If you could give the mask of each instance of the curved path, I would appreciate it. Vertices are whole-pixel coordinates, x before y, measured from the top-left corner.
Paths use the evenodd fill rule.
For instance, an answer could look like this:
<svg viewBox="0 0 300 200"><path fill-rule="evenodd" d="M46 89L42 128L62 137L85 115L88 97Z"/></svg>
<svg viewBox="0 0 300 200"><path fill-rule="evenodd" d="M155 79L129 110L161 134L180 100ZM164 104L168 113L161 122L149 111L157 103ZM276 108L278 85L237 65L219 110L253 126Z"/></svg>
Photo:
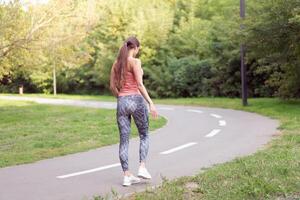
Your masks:
<svg viewBox="0 0 300 200"><path fill-rule="evenodd" d="M147 167L153 178L150 182L144 180L140 183L127 187L122 187L122 172L118 157L118 144L108 146L84 152L67 155L39 161L34 163L8 167L0 168L0 199L61 200L74 200L91 199L95 195L105 195L114 190L120 195L128 194L161 184L163 178L172 179L187 175L194 175L200 172L202 168L210 167L215 164L229 161L237 157L248 155L254 153L270 140L278 127L278 121L252 113L226 109L184 106L157 105L159 114L167 118L167 125L150 134L150 146L148 156ZM58 104L99 108L115 108L116 104L111 102L53 99L26 97L0 96L0 99L23 100L31 100L39 103L52 104ZM136 175L138 167L138 158L139 138L134 138L130 140L129 157L129 168Z"/></svg>

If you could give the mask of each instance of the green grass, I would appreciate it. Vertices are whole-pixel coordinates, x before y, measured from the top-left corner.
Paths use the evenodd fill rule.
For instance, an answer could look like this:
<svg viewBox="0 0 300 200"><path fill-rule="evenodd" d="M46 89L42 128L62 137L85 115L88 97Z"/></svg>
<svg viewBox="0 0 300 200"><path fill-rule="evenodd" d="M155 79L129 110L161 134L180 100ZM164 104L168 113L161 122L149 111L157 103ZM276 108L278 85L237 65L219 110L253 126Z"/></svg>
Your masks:
<svg viewBox="0 0 300 200"><path fill-rule="evenodd" d="M145 192L133 194L129 199L220 199L292 199L300 199L300 101L284 101L277 99L264 98L262 99L249 99L249 107L242 107L240 99L218 98L191 98L187 99L173 99L157 100L156 103L179 104L189 105L208 106L237 109L246 111L255 112L280 120L281 124L280 128L281 134L270 142L264 150L261 150L252 155L236 159L230 162L216 165L208 169L203 169L203 172L191 177L184 177L174 180L164 180L163 184L158 188L154 190L148 188ZM191 188L186 185L192 183L197 187Z"/></svg>
<svg viewBox="0 0 300 200"><path fill-rule="evenodd" d="M117 143L119 142L119 135L115 115L115 110L100 109L65 106L43 105L28 101L14 101L0 100L0 167L4 167L14 165L33 162L39 160L72 153L85 151L91 149ZM150 116L150 129L153 130L163 126L166 122L166 119L161 117L157 120L152 120ZM137 130L133 122L131 137L137 137Z"/></svg>
<svg viewBox="0 0 300 200"><path fill-rule="evenodd" d="M35 93L32 94L28 93L29 94L25 93L23 95L8 93L1 93L0 96L7 96L7 95L11 96L15 96L32 97L36 97L51 98L68 99L76 99L89 100L93 100L110 101L115 101L116 99L115 97L108 95L86 95L68 94L58 94L54 96L53 94L49 94Z"/></svg>

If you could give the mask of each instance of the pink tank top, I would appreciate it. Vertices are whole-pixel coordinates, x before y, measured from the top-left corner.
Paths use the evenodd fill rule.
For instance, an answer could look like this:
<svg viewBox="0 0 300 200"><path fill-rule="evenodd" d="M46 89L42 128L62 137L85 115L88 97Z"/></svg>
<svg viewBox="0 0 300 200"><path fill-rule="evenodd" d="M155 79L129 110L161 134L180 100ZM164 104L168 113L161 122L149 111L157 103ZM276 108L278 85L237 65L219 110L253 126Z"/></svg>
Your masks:
<svg viewBox="0 0 300 200"><path fill-rule="evenodd" d="M118 96L123 96L135 94L141 94L138 88L137 82L134 76L133 72L127 71L126 69L125 75L125 79L124 86L123 86L118 94Z"/></svg>

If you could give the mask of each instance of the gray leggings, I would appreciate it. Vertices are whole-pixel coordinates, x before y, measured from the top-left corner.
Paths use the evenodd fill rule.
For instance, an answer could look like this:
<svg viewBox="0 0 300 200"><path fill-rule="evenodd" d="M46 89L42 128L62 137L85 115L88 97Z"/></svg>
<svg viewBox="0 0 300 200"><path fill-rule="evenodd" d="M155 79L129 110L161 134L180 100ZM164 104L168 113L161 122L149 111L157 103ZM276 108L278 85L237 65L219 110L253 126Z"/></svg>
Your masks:
<svg viewBox="0 0 300 200"><path fill-rule="evenodd" d="M131 130L131 115L132 115L138 130L140 139L139 156L139 161L145 162L148 153L149 145L149 136L148 132L149 124L148 110L147 107L146 102L143 96L138 94L133 94L135 95L119 96L117 102L117 111L116 115L120 136L119 153L119 157L123 171L129 170L128 163L128 158L129 138Z"/></svg>

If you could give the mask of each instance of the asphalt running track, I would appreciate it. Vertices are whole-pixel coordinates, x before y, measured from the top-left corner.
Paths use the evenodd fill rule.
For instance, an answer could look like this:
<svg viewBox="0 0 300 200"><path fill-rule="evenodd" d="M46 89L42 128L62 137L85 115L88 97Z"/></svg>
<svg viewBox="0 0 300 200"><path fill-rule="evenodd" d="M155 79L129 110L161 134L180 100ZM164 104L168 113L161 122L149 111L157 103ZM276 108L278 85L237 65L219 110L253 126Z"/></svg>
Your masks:
<svg viewBox="0 0 300 200"><path fill-rule="evenodd" d="M120 196L124 196L160 185L165 177L170 180L182 176L190 176L201 172L201 168L211 167L215 164L226 162L238 157L252 154L262 148L271 140L279 125L278 121L253 113L226 109L186 106L156 105L159 114L167 118L168 122L164 127L150 133L150 145L146 166L152 176L152 180L144 180L140 183L127 187L122 187L123 176L118 156L118 144L103 147L83 152L43 160L28 164L0 168L0 200L74 200L93 199L93 196L111 194L112 190L117 192ZM29 100L44 104L67 105L111 109L115 109L117 103L84 100L50 99L42 98L7 96L0 96L0 99L19 100ZM138 164L139 137L130 140L129 153L129 168L133 174L137 174Z"/></svg>

